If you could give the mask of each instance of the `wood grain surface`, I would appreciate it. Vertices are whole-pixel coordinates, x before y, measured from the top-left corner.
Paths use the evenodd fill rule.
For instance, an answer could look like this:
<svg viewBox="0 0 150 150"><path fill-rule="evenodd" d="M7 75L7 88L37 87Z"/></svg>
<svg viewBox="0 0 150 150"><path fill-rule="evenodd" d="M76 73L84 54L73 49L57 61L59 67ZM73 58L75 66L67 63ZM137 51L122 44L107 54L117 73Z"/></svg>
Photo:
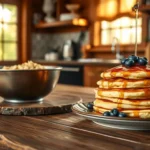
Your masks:
<svg viewBox="0 0 150 150"><path fill-rule="evenodd" d="M3 99L0 99L0 114L5 115L46 115L62 113L66 113L71 112L71 106L77 102L78 101L82 100L83 99L79 96L78 96L71 94L67 93L65 94L61 93L61 97L59 94L55 93L51 94L53 95L50 95L43 100L42 102L34 103L29 103L17 104L5 102Z"/></svg>
<svg viewBox="0 0 150 150"><path fill-rule="evenodd" d="M66 114L61 114L42 116L8 116L0 115L0 150L5 150L9 149L14 150L60 150L106 150L150 150L150 131L136 131L120 130L108 128L103 127L72 113L64 113ZM58 85L57 86L54 91L49 95L45 98L52 96L54 97L59 95L61 98L61 94L69 94L78 96L82 98L86 102L94 100L94 89L90 88L85 88L72 86Z"/></svg>

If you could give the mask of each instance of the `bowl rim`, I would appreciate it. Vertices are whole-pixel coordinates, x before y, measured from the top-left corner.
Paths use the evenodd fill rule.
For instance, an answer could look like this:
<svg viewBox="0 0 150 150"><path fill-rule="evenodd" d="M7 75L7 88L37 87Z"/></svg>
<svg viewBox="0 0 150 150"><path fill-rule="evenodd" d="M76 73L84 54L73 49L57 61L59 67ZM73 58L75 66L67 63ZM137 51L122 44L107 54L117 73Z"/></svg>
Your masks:
<svg viewBox="0 0 150 150"><path fill-rule="evenodd" d="M52 70L50 71L55 70L62 70L63 67L57 66L48 66L42 65L46 68L40 69L15 69L17 70L13 69L0 69L0 72L11 72L9 71L13 72L17 72L30 71L45 71ZM1 67L3 67L2 65Z"/></svg>

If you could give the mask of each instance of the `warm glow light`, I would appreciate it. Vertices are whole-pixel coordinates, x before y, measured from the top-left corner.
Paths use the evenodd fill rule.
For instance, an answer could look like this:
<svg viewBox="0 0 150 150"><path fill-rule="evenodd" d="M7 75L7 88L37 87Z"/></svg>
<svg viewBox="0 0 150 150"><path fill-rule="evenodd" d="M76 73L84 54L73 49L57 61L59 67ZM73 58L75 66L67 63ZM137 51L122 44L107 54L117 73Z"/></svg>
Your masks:
<svg viewBox="0 0 150 150"><path fill-rule="evenodd" d="M9 21L11 18L11 12L7 9L6 8L4 9L1 5L0 8L0 21L6 22L10 22Z"/></svg>
<svg viewBox="0 0 150 150"><path fill-rule="evenodd" d="M3 54L2 50L0 50L0 58L1 58Z"/></svg>
<svg viewBox="0 0 150 150"><path fill-rule="evenodd" d="M0 28L8 29L7 28L9 27L7 26L9 25L0 23Z"/></svg>
<svg viewBox="0 0 150 150"><path fill-rule="evenodd" d="M109 33L109 31L107 30L103 30L101 34L102 35L101 38L101 43L105 45L110 43L110 37L108 37Z"/></svg>
<svg viewBox="0 0 150 150"><path fill-rule="evenodd" d="M2 6L0 4L0 22L2 19L2 13L3 9L2 11Z"/></svg>
<svg viewBox="0 0 150 150"><path fill-rule="evenodd" d="M122 13L130 13L132 12L132 8L136 2L138 0L118 0L120 1L116 0L98 0L97 9L96 8L96 13L98 17L111 18L115 17L117 14Z"/></svg>
<svg viewBox="0 0 150 150"><path fill-rule="evenodd" d="M113 28L119 28L120 26L120 19L117 19L111 22L110 23L110 27Z"/></svg>
<svg viewBox="0 0 150 150"><path fill-rule="evenodd" d="M122 44L126 44L130 43L130 28L124 28L126 29L122 29L121 32L121 37L120 35L121 42Z"/></svg>
<svg viewBox="0 0 150 150"><path fill-rule="evenodd" d="M128 17L122 17L122 19L120 21L121 27L125 27L130 26L131 22L131 19Z"/></svg>
<svg viewBox="0 0 150 150"><path fill-rule="evenodd" d="M85 49L88 50L92 49L91 48L91 46L92 45L89 44L85 45Z"/></svg>
<svg viewBox="0 0 150 150"><path fill-rule="evenodd" d="M85 26L87 25L87 20L80 18L81 19L76 18L75 19L74 18L72 22L74 25Z"/></svg>
<svg viewBox="0 0 150 150"><path fill-rule="evenodd" d="M94 46L98 46L100 43L99 33L100 31L100 22L98 21L96 21L94 25L94 43L93 44Z"/></svg>
<svg viewBox="0 0 150 150"><path fill-rule="evenodd" d="M132 10L133 5L134 7L134 3L135 5L137 0L120 0L120 12L122 13L131 12Z"/></svg>
<svg viewBox="0 0 150 150"><path fill-rule="evenodd" d="M113 29L111 32L110 39L109 43L106 44L108 44L112 43L112 41L114 37L118 38L120 41L120 33L121 35L120 29Z"/></svg>
<svg viewBox="0 0 150 150"><path fill-rule="evenodd" d="M113 37L119 38L120 44L134 44L135 42L135 20L134 18L126 17L122 17L112 21L102 21L101 24L101 44L108 45L106 44L111 44L112 42ZM141 43L142 38L141 37L141 31L142 33L141 26L141 22L142 22L141 18L138 18L138 43ZM95 41L97 40L95 37Z"/></svg>
<svg viewBox="0 0 150 150"><path fill-rule="evenodd" d="M99 1L96 12L98 13L96 13L98 17L113 17L118 13L118 9L116 8L118 8L118 4L116 0L99 0Z"/></svg>

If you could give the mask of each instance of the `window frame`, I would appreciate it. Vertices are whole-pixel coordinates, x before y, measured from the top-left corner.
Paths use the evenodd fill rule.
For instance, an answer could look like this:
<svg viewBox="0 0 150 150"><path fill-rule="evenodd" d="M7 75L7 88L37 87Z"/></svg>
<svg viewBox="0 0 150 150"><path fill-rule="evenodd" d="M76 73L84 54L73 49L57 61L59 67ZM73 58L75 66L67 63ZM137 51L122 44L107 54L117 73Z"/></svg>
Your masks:
<svg viewBox="0 0 150 150"><path fill-rule="evenodd" d="M118 30L130 28L130 33L131 31L131 29L135 27L135 25L130 25L128 26L123 26L115 27L111 27L104 29L101 28L100 31L100 35L102 38L102 31L104 31L109 30L110 32L116 29L120 29ZM131 19L135 19L135 18L127 16L123 16L121 17L119 17L116 19L109 21L105 19L106 20L101 20L101 24L103 21L107 21L112 23L112 21L116 21L118 19L122 19L124 17L127 17ZM120 41L120 43L118 44L125 45L134 45L135 43L135 39L133 43L123 43L125 44L121 43L121 42L121 40L118 41ZM101 45L110 45L112 42L109 44L102 44L102 40L100 41ZM138 27L140 27L142 31L142 22L141 25L136 26ZM142 34L141 37L141 42L137 44L141 44L142 42ZM142 21L142 17L140 15L140 17ZM117 37L119 39L119 38L116 36L113 37Z"/></svg>
<svg viewBox="0 0 150 150"><path fill-rule="evenodd" d="M90 36L91 34L90 43L91 47L90 50L88 49L89 52L102 52L100 51L110 52L111 48L111 45L110 44L106 45L102 45L101 42L101 21L105 21L104 20L108 21L112 21L122 17L128 17L135 18L135 15L131 14L124 13L122 14L118 14L118 15L114 17L109 19L107 18L99 18L98 16L92 25L92 27L90 29ZM146 18L147 20L147 16L143 15L145 14L140 13L140 17L142 18L142 34L141 36L142 40L140 44L138 44L138 51L140 52L144 52L145 50L146 42L144 38L145 38L147 29L146 22L147 24ZM134 52L135 44L120 44L120 51L123 52L132 52L130 53Z"/></svg>
<svg viewBox="0 0 150 150"><path fill-rule="evenodd" d="M0 65L10 65L19 63L21 60L20 55L21 57L21 43L20 45L21 41L21 22L20 18L21 14L21 10L20 5L21 7L20 0L0 0L0 3L3 4L11 4L16 5L17 9L17 24L16 22L17 28L17 60L8 60L10 61L6 60L8 61L2 60L0 60Z"/></svg>

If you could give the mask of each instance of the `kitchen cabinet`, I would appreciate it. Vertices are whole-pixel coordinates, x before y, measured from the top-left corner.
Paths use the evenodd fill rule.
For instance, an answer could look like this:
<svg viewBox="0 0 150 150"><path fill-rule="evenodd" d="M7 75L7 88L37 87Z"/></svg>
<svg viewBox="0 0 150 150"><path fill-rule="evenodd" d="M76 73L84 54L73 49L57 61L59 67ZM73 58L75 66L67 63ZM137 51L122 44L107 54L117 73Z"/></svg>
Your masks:
<svg viewBox="0 0 150 150"><path fill-rule="evenodd" d="M64 21L56 21L52 23L47 23L43 21L40 22L34 26L34 31L39 32L57 33L60 32L58 33L67 32L83 31L84 31L88 30L89 26L88 27L88 22L87 20L83 18L81 18L77 19Z"/></svg>
<svg viewBox="0 0 150 150"><path fill-rule="evenodd" d="M81 65L67 65L57 64L62 67L64 68L61 70L61 71L58 83L72 85L78 85L83 86L84 82L83 84L84 80L83 82L83 66Z"/></svg>
<svg viewBox="0 0 150 150"><path fill-rule="evenodd" d="M89 4L90 0L85 1L79 0L67 0L69 1L61 0L57 0L57 4L56 2L54 17L56 18L56 21L52 22L45 22L44 19L45 14L44 14L42 9L43 1L44 0L35 0L37 1L32 0L32 16L36 15L34 14L38 14L41 16L41 20L35 24L33 24L33 31L36 32L71 32L84 30L88 30L89 24L88 20L89 16L88 16L90 13L87 14L87 12L89 12L90 7L86 4ZM60 20L61 13L62 14L69 13L66 8L66 4L78 4L82 7L79 10L79 14L80 16L81 17L70 20ZM33 19L34 21L34 16Z"/></svg>
<svg viewBox="0 0 150 150"><path fill-rule="evenodd" d="M149 5L143 4L140 6L140 11L146 13L150 14L150 3Z"/></svg>
<svg viewBox="0 0 150 150"><path fill-rule="evenodd" d="M41 22L36 25L35 24L35 28L42 28L40 29L45 28L50 28L57 27L72 26L81 26L79 27L85 26L86 28L87 24L88 24L86 19L80 18L78 19L63 21L58 21L50 23ZM83 24L83 25L80 23L81 21Z"/></svg>
<svg viewBox="0 0 150 150"><path fill-rule="evenodd" d="M31 46L32 32L37 33L41 32L45 33L58 32L69 32L80 31L84 30L89 31L89 41L90 41L89 45L86 45L82 48L85 54L86 58L105 58L110 59L115 58L115 55L111 53L111 45L101 45L101 47L95 45L93 41L100 41L100 22L103 18L97 16L96 14L99 12L97 8L101 5L100 0L92 0L94 1L88 0L57 0L57 4L55 16L57 21L53 23L47 23L43 22L44 15L45 15L42 10L43 0L22 0L22 12L20 13L21 19L22 17L21 23L22 27L21 28L21 49L19 56L21 59L22 57L21 62L24 62L30 59L31 59ZM61 13L66 13L67 11L65 7L66 3L77 3L81 4L81 8L79 11L80 15L81 13L81 18L86 20L87 21L87 25L83 26L77 24L75 25L72 20L64 21L60 21L59 18ZM121 55L122 53L125 57L127 56L134 53L134 45L121 45L120 47ZM145 18L142 27L142 35L143 41L144 41L148 33L148 31L147 22ZM139 45L138 46L139 55L143 56L145 52L145 42L144 42ZM34 15L36 14L40 14L42 18L40 22L35 24L34 21ZM144 8L146 12L149 12L149 6L144 7L146 8L142 7ZM120 14L118 14L119 18Z"/></svg>
<svg viewBox="0 0 150 150"><path fill-rule="evenodd" d="M148 0L141 0L140 2L140 6L139 10L144 13L150 14L150 1Z"/></svg>

